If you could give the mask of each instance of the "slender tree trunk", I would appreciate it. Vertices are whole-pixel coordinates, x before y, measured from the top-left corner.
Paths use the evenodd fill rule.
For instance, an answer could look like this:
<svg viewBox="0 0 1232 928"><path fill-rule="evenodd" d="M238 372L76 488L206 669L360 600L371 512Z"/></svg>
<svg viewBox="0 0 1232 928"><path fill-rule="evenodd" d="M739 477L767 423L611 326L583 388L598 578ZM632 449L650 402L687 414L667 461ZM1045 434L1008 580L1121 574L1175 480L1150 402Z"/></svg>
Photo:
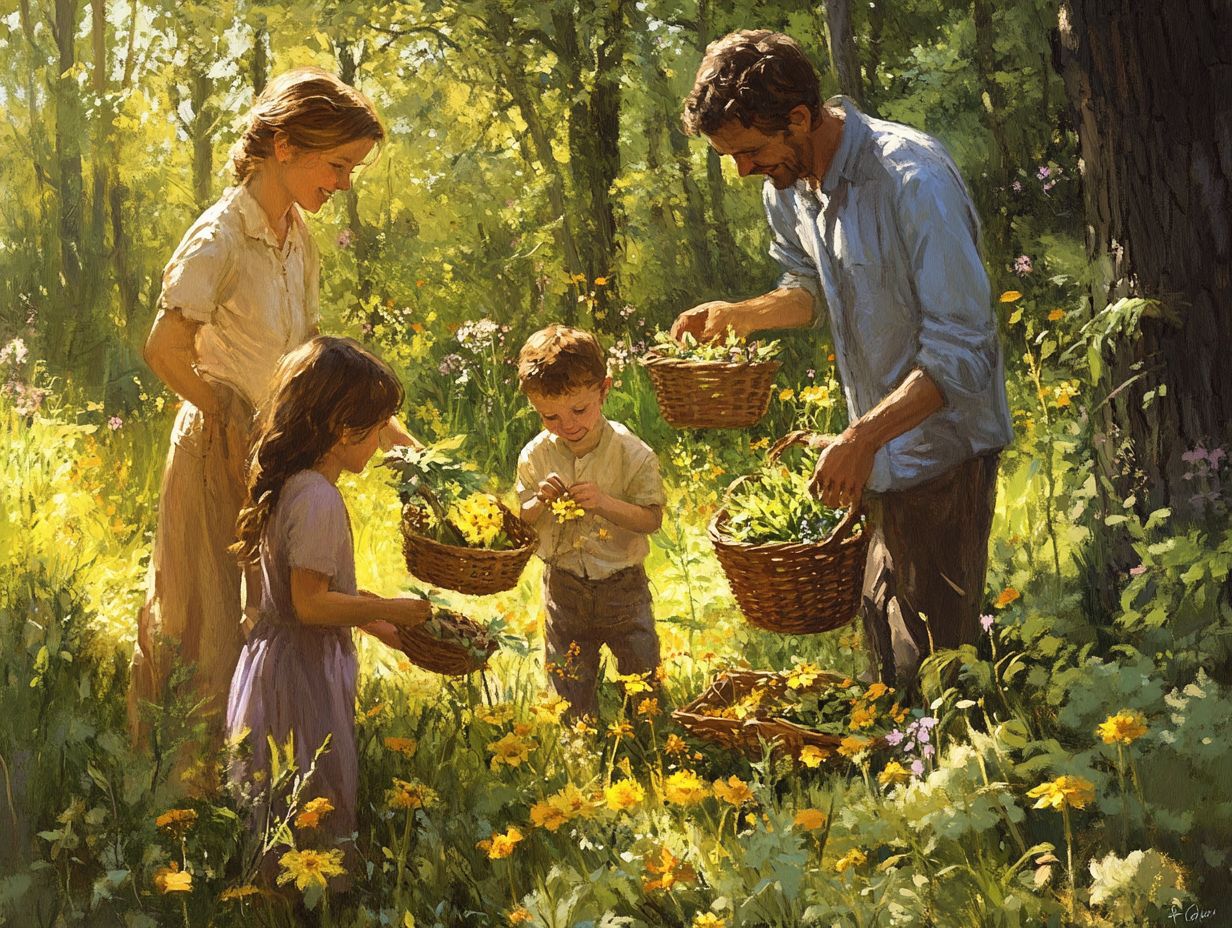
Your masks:
<svg viewBox="0 0 1232 928"><path fill-rule="evenodd" d="M362 221L359 209L359 191L354 186L344 194L352 243L351 247L355 258L358 297L363 304L369 306L366 323L374 328L382 319L381 307L373 303L374 285L372 268L380 256L380 248L374 229ZM335 46L340 78L348 85L355 86L362 53L361 48L347 40L339 40Z"/></svg>
<svg viewBox="0 0 1232 928"><path fill-rule="evenodd" d="M113 342L104 302L107 291L105 277L109 258L106 240L107 233L108 185L112 152L112 111L107 95L109 85L108 70L106 3L102 0L90 0L93 61L91 73L95 108L94 147L91 166L91 214L84 270L84 301L91 323L91 333L97 340L97 350L92 352L88 365L91 370L101 368L103 385L107 385L112 351L107 347Z"/></svg>
<svg viewBox="0 0 1232 928"><path fill-rule="evenodd" d="M850 0L825 0L829 53L832 66L838 78L841 92L852 99L863 109L864 103L864 92L852 23Z"/></svg>
<svg viewBox="0 0 1232 928"><path fill-rule="evenodd" d="M269 37L266 19L264 15L258 15L254 32L253 45L249 60L249 73L255 96L260 95L268 82L269 72Z"/></svg>
<svg viewBox="0 0 1232 928"><path fill-rule="evenodd" d="M995 78L998 68L994 42L996 34L993 25L993 7L989 0L973 0L973 17L976 40L976 63L982 98L981 118L993 142L993 156L990 171L993 183L990 190L984 185L985 193L979 206L981 215L985 218L989 250L996 260L1003 261L1008 258L1010 236L1009 217L1004 211L998 212L998 205L1010 183L1013 158L1007 138L1004 117L1007 107L1004 91Z"/></svg>
<svg viewBox="0 0 1232 928"><path fill-rule="evenodd" d="M863 108L866 113L876 115L878 105L884 94L884 89L880 83L879 68L880 68L886 11L885 3L873 3L869 9L867 54L863 64L866 90Z"/></svg>
<svg viewBox="0 0 1232 928"><path fill-rule="evenodd" d="M1157 299L1163 310L1143 317L1139 330L1114 340L1105 354L1098 401L1092 409L1103 510L1094 514L1094 549L1101 604L1112 610L1120 571L1131 565L1122 537L1105 525L1103 516L1122 512L1122 501L1132 496L1139 515L1170 505L1178 518L1194 517L1184 454L1195 447L1227 447L1232 425L1232 273L1232 113L1226 104L1232 91L1232 13L1226 5L1189 0L1142 0L1135 4L1063 0L1054 39L1054 61L1064 80L1079 137L1089 253L1108 273L1091 288L1095 311L1121 296Z"/></svg>
<svg viewBox="0 0 1232 928"><path fill-rule="evenodd" d="M190 90L193 115L191 126L191 138L193 154L192 174L194 195L200 212L206 209L213 200L213 153L214 131L217 119L217 110L211 100L213 92L213 81L205 71L206 61L198 61L193 64L194 70L190 79Z"/></svg>
<svg viewBox="0 0 1232 928"><path fill-rule="evenodd" d="M714 237L715 265L718 269L720 290L728 294L740 285L739 269L740 257L730 226L726 211L725 196L725 183L722 173L720 156L707 145L706 158L706 170L711 223ZM699 0L698 7L697 30L698 47L704 51L711 40L711 0Z"/></svg>
<svg viewBox="0 0 1232 928"><path fill-rule="evenodd" d="M59 229L64 318L60 327L61 361L71 361L74 355L82 308L82 243L83 175L81 149L82 125L79 92L73 75L76 62L75 43L79 9L77 0L54 0L55 19L53 31L58 53L57 61L55 139L59 201Z"/></svg>

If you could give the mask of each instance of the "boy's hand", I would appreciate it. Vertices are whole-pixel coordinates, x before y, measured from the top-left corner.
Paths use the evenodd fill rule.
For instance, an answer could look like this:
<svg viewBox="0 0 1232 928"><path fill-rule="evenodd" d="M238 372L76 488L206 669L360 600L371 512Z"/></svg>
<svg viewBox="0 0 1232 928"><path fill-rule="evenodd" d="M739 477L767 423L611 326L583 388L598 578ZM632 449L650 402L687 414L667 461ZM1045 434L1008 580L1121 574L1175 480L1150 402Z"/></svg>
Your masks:
<svg viewBox="0 0 1232 928"><path fill-rule="evenodd" d="M588 512L593 512L600 515L606 515L610 507L611 497L601 491L597 484L590 482L574 483L568 490L569 495L579 507Z"/></svg>
<svg viewBox="0 0 1232 928"><path fill-rule="evenodd" d="M550 503L569 492L568 488L560 476L554 472L539 483L536 494L537 498L544 503Z"/></svg>

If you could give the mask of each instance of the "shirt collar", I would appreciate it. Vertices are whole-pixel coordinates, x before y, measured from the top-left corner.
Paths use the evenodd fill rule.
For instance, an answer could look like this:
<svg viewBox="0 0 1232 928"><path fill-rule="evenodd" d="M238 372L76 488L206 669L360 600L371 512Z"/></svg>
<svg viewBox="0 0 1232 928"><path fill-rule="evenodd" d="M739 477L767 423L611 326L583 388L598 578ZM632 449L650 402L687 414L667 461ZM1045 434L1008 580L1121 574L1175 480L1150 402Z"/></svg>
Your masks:
<svg viewBox="0 0 1232 928"><path fill-rule="evenodd" d="M845 121L839 145L832 159L822 183L822 192L828 195L832 193L837 186L840 179L851 181L854 177L855 167L864 144L871 131L865 115L849 97L838 95L826 100L827 107L842 107L845 112Z"/></svg>
<svg viewBox="0 0 1232 928"><path fill-rule="evenodd" d="M250 237L262 241L277 251L282 250L263 209L246 185L242 184L237 187L235 200L244 233ZM298 209L293 203L289 210L290 219L287 238L288 242L304 223Z"/></svg>

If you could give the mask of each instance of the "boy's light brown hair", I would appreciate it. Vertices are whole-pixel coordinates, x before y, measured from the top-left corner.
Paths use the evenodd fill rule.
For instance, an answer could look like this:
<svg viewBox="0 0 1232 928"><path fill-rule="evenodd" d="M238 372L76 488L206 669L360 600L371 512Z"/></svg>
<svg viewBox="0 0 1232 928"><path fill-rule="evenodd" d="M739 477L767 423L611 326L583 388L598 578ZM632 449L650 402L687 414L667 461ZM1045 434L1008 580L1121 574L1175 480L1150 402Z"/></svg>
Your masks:
<svg viewBox="0 0 1232 928"><path fill-rule="evenodd" d="M576 389L601 386L607 375L605 355L595 336L589 332L558 324L553 324L532 334L520 350L518 370L519 385L522 392L555 397Z"/></svg>

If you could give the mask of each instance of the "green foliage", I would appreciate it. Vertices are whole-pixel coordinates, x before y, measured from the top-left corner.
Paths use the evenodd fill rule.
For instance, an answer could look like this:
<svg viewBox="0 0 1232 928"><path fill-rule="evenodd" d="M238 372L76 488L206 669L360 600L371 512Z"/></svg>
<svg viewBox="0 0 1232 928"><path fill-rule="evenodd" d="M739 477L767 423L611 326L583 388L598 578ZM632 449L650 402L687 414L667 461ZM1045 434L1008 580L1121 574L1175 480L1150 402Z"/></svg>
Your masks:
<svg viewBox="0 0 1232 928"><path fill-rule="evenodd" d="M725 338L701 344L691 333L684 333L678 341L668 331L655 332L651 350L655 356L689 361L708 362L717 361L737 363L762 363L777 357L781 346L778 341L762 342L755 340L750 341L736 334L733 329L729 329Z"/></svg>

